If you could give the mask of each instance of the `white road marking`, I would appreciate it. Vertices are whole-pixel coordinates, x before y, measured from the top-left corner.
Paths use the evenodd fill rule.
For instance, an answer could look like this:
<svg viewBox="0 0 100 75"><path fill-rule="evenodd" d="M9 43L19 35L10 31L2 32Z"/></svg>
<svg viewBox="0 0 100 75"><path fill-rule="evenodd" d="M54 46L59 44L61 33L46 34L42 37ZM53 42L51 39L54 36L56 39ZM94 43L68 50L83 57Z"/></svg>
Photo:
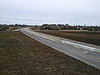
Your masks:
<svg viewBox="0 0 100 75"><path fill-rule="evenodd" d="M42 43L46 44L47 45L53 48L58 50L58 51L65 53L65 54L68 54L69 56L71 56L77 59L78 60L82 61L82 62L84 62L92 66L94 66L96 68L100 69L100 66L99 63L100 63L100 60L99 57L97 58L93 56L89 56L89 55L83 55L83 54L81 54L82 56L81 56L82 58L80 58L80 56L78 57L70 53L67 52L65 50L61 50L58 48L49 44L46 44L45 42L43 42L38 39L35 38L34 39L36 39L37 41L40 41ZM83 45L83 44L79 44L79 42L77 42L75 44L71 44L74 43L74 41L70 42L70 40L64 39L63 38L57 37L56 36L51 36L52 35L42 34L42 33L34 32L28 29L25 29L25 31L27 31L30 32L31 34L34 34L43 38L45 38L49 40L52 40L53 41L52 39L54 39L54 38L61 41L59 41L60 43L63 43L66 44L69 43L70 45L73 45L74 47L80 48L80 46L83 46L83 48L86 47L86 45ZM97 49L96 53L98 51L100 53L100 48L95 48L95 47L92 47L91 45L90 46L87 46L87 48L91 48L92 47L92 49ZM87 57L89 57L89 61L87 60L82 59L83 57L88 59ZM88 52L91 52L89 50L84 50L87 51L87 52L84 53L88 53ZM50 36L50 37L54 37L52 39L50 39L48 37ZM29 35L31 38L32 36ZM44 36L44 35L46 35L47 37ZM67 43L65 41L67 41ZM58 42L56 41L56 42ZM80 50L82 50L80 49ZM93 51L95 51L93 50ZM24 30L24 29L23 29ZM44 37L43 36L44 36ZM91 46L91 47L90 46ZM78 54L79 55L79 54Z"/></svg>
<svg viewBox="0 0 100 75"><path fill-rule="evenodd" d="M100 54L100 50L96 48L84 45L71 42L63 40L62 43L69 44L69 45L73 45L75 47L80 48L91 51L99 52Z"/></svg>
<svg viewBox="0 0 100 75"><path fill-rule="evenodd" d="M66 44L71 45L77 48L81 48L87 50L96 52L100 53L100 49L99 49L92 47L80 44L68 41L65 40L54 36L48 35L41 33L31 31L28 29L26 29L27 31L31 33L42 37L53 41L60 42Z"/></svg>

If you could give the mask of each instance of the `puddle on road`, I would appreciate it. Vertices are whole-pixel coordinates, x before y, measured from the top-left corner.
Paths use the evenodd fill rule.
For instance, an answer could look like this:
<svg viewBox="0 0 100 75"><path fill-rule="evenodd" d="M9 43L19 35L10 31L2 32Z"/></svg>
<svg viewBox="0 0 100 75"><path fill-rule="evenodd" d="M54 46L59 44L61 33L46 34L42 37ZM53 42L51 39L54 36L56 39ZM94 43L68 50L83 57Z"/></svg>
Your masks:
<svg viewBox="0 0 100 75"><path fill-rule="evenodd" d="M100 56L100 53L99 53L92 51L84 51L85 54L93 56Z"/></svg>

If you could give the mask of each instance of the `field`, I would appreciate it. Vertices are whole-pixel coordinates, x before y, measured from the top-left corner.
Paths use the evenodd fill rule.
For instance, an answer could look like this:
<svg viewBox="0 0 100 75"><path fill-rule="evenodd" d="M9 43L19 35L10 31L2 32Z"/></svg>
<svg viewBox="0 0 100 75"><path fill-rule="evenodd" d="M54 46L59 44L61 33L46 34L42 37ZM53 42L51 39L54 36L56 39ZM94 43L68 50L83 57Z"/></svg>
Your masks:
<svg viewBox="0 0 100 75"><path fill-rule="evenodd" d="M40 32L48 34L57 36L69 39L83 42L92 44L99 45L100 47L100 32L96 32L84 31L37 31Z"/></svg>
<svg viewBox="0 0 100 75"><path fill-rule="evenodd" d="M32 39L28 37L20 32L16 32L11 31L7 32L0 32L0 75L100 75L100 70L98 70L88 65L73 58L55 50L54 49Z"/></svg>

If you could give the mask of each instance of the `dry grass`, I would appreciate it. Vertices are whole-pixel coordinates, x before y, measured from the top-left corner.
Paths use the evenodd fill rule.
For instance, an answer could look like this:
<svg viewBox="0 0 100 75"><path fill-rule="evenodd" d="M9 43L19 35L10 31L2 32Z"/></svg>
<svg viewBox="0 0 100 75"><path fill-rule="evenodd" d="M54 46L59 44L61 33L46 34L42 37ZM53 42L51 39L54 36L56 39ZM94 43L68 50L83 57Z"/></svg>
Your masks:
<svg viewBox="0 0 100 75"><path fill-rule="evenodd" d="M74 40L88 43L98 45L100 45L100 32L96 32L82 31L37 31L40 32L53 35L65 38Z"/></svg>
<svg viewBox="0 0 100 75"><path fill-rule="evenodd" d="M0 75L100 75L100 70L98 70L88 65L83 63L68 56L53 49L41 43L26 36L20 32L0 32Z"/></svg>

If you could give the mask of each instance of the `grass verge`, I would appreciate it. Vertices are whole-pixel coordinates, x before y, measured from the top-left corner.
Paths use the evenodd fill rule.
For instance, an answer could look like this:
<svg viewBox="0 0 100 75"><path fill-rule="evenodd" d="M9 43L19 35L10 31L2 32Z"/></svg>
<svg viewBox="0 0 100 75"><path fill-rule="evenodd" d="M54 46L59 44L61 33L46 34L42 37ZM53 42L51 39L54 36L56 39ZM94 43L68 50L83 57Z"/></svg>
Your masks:
<svg viewBox="0 0 100 75"><path fill-rule="evenodd" d="M9 31L11 32L0 32L0 75L100 75L100 70L94 68L77 60L62 53L57 51L52 48L47 46L28 37L22 33L20 32L13 32Z"/></svg>

